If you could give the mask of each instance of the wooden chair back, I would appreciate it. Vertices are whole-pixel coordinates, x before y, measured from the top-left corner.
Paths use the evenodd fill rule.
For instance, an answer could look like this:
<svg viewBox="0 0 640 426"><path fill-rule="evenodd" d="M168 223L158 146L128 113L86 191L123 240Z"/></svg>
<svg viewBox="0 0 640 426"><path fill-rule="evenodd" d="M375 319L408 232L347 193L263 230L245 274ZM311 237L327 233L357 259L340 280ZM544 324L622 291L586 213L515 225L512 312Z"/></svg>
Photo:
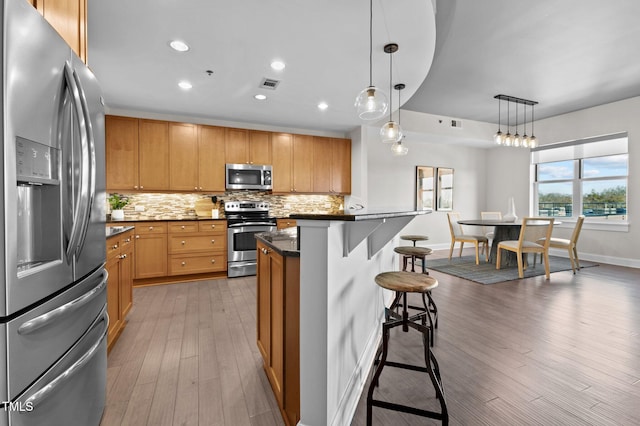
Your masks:
<svg viewBox="0 0 640 426"><path fill-rule="evenodd" d="M577 243L585 217L584 215L580 215L577 221L575 226L570 240L574 246L578 244Z"/></svg>
<svg viewBox="0 0 640 426"><path fill-rule="evenodd" d="M448 212L447 217L450 231L452 239L455 239L456 236L463 235L462 226L457 222L460 218L460 212Z"/></svg>
<svg viewBox="0 0 640 426"><path fill-rule="evenodd" d="M522 249L526 242L537 243L541 238L545 238L543 245L546 251L548 248L555 218L543 217L524 217L522 224L519 239L519 245ZM535 221L535 224L531 223Z"/></svg>

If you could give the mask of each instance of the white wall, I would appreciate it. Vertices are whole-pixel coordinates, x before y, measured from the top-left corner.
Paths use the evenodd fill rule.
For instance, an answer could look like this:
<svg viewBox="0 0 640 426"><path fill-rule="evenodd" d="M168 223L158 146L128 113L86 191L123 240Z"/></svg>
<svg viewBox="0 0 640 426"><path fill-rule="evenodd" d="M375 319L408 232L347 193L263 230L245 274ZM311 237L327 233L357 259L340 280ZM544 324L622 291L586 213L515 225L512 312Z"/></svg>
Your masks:
<svg viewBox="0 0 640 426"><path fill-rule="evenodd" d="M381 143L378 135L379 127L363 126L358 135L352 134L354 164L352 185L353 193L364 206L371 209L414 210L416 205L415 197L416 185L415 180L416 166L450 167L454 169L454 191L453 208L466 218L478 217L480 211L485 209L485 202L487 190L485 183L487 149L482 148L479 142L474 148L473 134L477 132L478 125L492 135L495 129L483 123L463 123L472 129L449 129L441 125L438 117L410 112L403 112L402 127L410 132L403 143L410 149L407 156L397 157L391 156L390 145ZM449 247L450 235L445 212L434 211L430 214L417 217L401 232L405 234L425 234L429 236L429 246L433 248L442 248ZM425 133L413 132L414 129L424 130L428 121L436 123L429 134ZM362 155L366 160L366 168L358 165L362 160L358 155ZM506 211L506 197L499 210ZM345 207L353 204L348 198ZM456 137L464 141L464 145L457 141ZM366 182L366 187L360 183ZM405 121L405 115L409 116Z"/></svg>
<svg viewBox="0 0 640 426"><path fill-rule="evenodd" d="M506 212L508 197L515 196L517 216L521 217L531 214L529 202L531 195L530 179L530 154L528 150L493 146L491 140L496 128L494 124L464 121L462 130L449 128L450 118L403 111L402 128L409 132L405 142L410 149L407 157L393 157L377 137L378 123L361 128L359 140L352 133L354 160L361 162L366 157L366 166L354 168L355 193L367 208L414 208L415 170L416 165L454 167L454 210L459 211L463 217L477 217L482 209ZM640 97L637 97L535 122L535 132L542 145L546 144L627 131L629 136L629 176L628 193L629 227L623 231L595 229L587 224L583 227L578 248L582 259L627 266L640 267L640 227L634 226L633 221L640 213L640 184ZM429 246L435 248L448 247L450 240L445 213L435 212L415 219L401 232L426 234L430 236ZM572 224L554 230L554 235L566 238L570 235Z"/></svg>

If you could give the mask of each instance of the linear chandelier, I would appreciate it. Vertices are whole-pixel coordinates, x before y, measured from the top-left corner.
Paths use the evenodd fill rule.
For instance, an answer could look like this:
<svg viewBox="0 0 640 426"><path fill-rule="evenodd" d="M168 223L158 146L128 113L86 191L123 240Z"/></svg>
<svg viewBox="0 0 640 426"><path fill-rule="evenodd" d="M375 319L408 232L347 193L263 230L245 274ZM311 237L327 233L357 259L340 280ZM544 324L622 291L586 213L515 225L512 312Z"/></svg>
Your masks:
<svg viewBox="0 0 640 426"><path fill-rule="evenodd" d="M493 97L499 100L499 105L498 130L494 136L494 140L497 145L511 147L534 148L538 146L538 141L534 134L533 128L534 126L534 106L539 102L506 95L500 94ZM507 133L503 134L501 130L501 105L502 101L507 101ZM524 129L522 137L518 132L518 105L523 104ZM510 134L510 107L511 103L515 103L515 135ZM526 110L526 106L531 106L531 137L526 134L527 115Z"/></svg>

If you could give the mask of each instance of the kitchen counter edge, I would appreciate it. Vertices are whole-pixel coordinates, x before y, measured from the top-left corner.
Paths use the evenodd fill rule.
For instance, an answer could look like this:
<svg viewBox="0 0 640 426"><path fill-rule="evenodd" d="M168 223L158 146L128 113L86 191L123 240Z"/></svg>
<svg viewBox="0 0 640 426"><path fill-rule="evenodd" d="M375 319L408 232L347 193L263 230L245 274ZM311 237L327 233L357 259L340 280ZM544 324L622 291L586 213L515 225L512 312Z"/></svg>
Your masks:
<svg viewBox="0 0 640 426"><path fill-rule="evenodd" d="M300 257L300 252L297 246L297 232L287 231L264 232L255 235L256 239L265 244L274 250L279 254L286 257Z"/></svg>
<svg viewBox="0 0 640 426"><path fill-rule="evenodd" d="M135 227L133 226L107 226L106 229L106 238L108 239L112 237L116 236L131 230L135 229Z"/></svg>
<svg viewBox="0 0 640 426"><path fill-rule="evenodd" d="M356 210L351 212L345 211L334 213L315 213L293 214L289 216L291 219L302 220L325 220L348 221L356 221L381 219L410 216L414 216L432 213L432 210L406 211L378 211Z"/></svg>

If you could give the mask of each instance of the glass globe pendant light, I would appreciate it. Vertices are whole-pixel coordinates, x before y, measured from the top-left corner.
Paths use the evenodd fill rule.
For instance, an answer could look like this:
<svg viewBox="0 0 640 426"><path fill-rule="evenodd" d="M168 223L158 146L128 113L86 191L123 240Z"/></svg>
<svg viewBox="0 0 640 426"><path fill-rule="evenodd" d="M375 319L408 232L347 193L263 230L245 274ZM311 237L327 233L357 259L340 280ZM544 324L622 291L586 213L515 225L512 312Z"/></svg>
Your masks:
<svg viewBox="0 0 640 426"><path fill-rule="evenodd" d="M370 0L369 39L369 86L362 90L357 97L355 101L355 107L360 118L364 120L375 120L383 117L386 112L388 107L388 103L386 95L374 86L372 80L372 37L373 5L372 7L373 0Z"/></svg>
<svg viewBox="0 0 640 426"><path fill-rule="evenodd" d="M513 135L511 135L510 130L510 110L509 105L510 107L510 103L508 100L507 104L508 108L508 112L507 116L508 120L507 127L507 132L504 139L504 145L509 147L513 145Z"/></svg>
<svg viewBox="0 0 640 426"><path fill-rule="evenodd" d="M392 114L393 113L392 106L392 97L391 95L389 106L389 121L383 125L380 131L380 136L383 143L394 143L402 139L402 130L399 124L392 120ZM392 63L393 53L398 50L398 45L394 43L391 43L384 46L384 51L390 55L390 80L389 89L391 94L392 82L392 71L393 67Z"/></svg>
<svg viewBox="0 0 640 426"><path fill-rule="evenodd" d="M538 141L534 134L534 107L532 104L532 121L531 119L532 134L529 141L529 147L532 148L536 148L538 145Z"/></svg>
<svg viewBox="0 0 640 426"><path fill-rule="evenodd" d="M516 147L520 147L522 141L521 137L518 132L518 102L516 102L516 125L515 123L516 128L516 132L514 136L513 137L513 146Z"/></svg>
<svg viewBox="0 0 640 426"><path fill-rule="evenodd" d="M392 155L397 156L402 156L407 155L408 151L408 147L402 144L402 140L406 137L401 133L400 139L391 146ZM401 110L400 91L406 87L405 84L400 83L393 86L398 92L398 128L400 128Z"/></svg>
<svg viewBox="0 0 640 426"><path fill-rule="evenodd" d="M530 144L530 137L527 135L526 130L526 106L527 104L525 102L524 107L524 133L522 137L521 147L528 148Z"/></svg>
<svg viewBox="0 0 640 426"><path fill-rule="evenodd" d="M494 135L494 142L498 145L503 145L504 143L504 135L501 131L501 98L498 98L499 102L499 117L498 130Z"/></svg>

